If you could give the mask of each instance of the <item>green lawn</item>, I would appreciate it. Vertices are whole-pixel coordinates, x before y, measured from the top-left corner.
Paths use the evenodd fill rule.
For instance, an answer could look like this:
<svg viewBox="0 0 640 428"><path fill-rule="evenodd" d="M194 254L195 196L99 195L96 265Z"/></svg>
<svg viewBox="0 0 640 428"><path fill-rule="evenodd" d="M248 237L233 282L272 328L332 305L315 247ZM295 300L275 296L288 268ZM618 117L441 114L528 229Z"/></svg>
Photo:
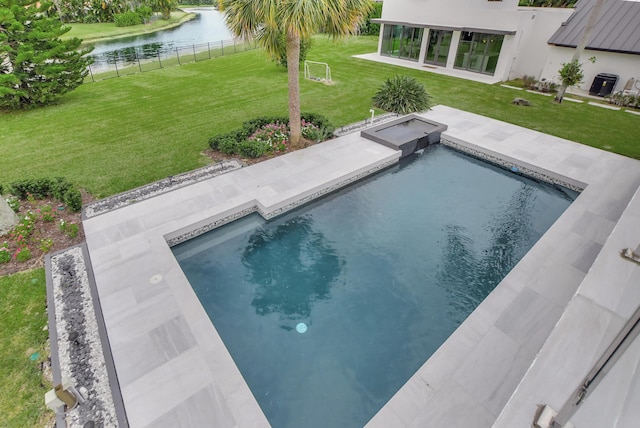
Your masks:
<svg viewBox="0 0 640 428"><path fill-rule="evenodd" d="M48 352L45 345L48 333L43 329L47 324L45 281L44 269L37 269L14 275L0 277L0 380L0 427L21 427L44 426L42 419L45 411L44 394L52 386L41 387L42 376L38 366Z"/></svg>
<svg viewBox="0 0 640 428"><path fill-rule="evenodd" d="M3 138L0 165L0 184L26 177L63 175L100 198L204 165L208 161L202 154L211 135L237 127L242 121L262 115L287 114L287 86L285 70L275 66L259 49L205 61L85 84L65 97L59 105L35 110L1 115ZM363 37L335 43L323 37L316 39L307 59L329 62L335 84L329 85L301 80L302 110L325 114L338 126L367 118L372 96L384 78L399 74L413 75L423 82L436 104L445 104L640 159L640 145L636 144L640 117L627 113L567 102L557 106L549 97L520 92L494 85L489 85L352 58L353 54L376 51L377 37ZM532 107L513 106L509 103L515 96L524 96L533 103Z"/></svg>
<svg viewBox="0 0 640 428"><path fill-rule="evenodd" d="M62 37L64 38L77 37L83 40L83 44L87 44L101 40L138 35L153 32L178 26L184 22L194 18L196 14L189 14L181 11L171 12L171 18L168 20L158 19L149 24L144 24L125 27L116 27L115 23L111 22L105 23L93 23L91 24L77 23L66 24L72 29Z"/></svg>

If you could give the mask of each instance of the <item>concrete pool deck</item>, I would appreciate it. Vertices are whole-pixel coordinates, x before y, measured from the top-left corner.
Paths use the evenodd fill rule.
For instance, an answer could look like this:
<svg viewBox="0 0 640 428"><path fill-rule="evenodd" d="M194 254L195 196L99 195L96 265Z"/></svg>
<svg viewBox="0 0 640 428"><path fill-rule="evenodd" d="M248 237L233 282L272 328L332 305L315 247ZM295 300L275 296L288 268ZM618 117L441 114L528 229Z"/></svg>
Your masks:
<svg viewBox="0 0 640 428"><path fill-rule="evenodd" d="M467 427L501 426L530 426L538 403L547 403L557 409L563 404L640 301L640 270L639 266L621 259L619 250L640 245L640 162L603 151L440 105L424 116L449 126L443 136L451 144L485 157L585 188L580 196L480 306L370 422L369 427L428 426ZM166 243L175 241L214 224L220 224L256 210L268 218L398 161L399 152L362 138L356 133L243 168L85 220L83 225L114 363L129 425L133 427L264 427L269 425ZM640 397L640 382L625 371L619 375L627 382L621 388L613 370L599 389L613 383L604 404L587 401L576 416L591 420L591 411L618 421L625 410L638 412L611 399L617 395L631 403ZM629 349L617 368L638 367L640 342Z"/></svg>

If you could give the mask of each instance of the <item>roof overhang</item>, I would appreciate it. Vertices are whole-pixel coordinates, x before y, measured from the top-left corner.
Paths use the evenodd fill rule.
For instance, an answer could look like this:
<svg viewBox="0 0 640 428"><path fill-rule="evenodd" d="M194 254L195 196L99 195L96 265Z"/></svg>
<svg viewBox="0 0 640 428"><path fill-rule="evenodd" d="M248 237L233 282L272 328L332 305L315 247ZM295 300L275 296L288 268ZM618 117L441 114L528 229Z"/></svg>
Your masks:
<svg viewBox="0 0 640 428"><path fill-rule="evenodd" d="M420 28L427 28L437 30L459 31L474 32L478 32L491 34L510 35L516 34L516 30L507 30L491 28L482 28L462 26L453 26L433 25L426 23L417 23L398 21L394 21L379 19L372 19L371 21L379 24L398 25Z"/></svg>
<svg viewBox="0 0 640 428"><path fill-rule="evenodd" d="M592 51L605 52L621 54L640 55L640 51L633 51L617 50L611 49L601 48L586 46L584 50ZM548 43L549 45L559 47L574 49L578 46L575 45L566 44L552 43Z"/></svg>

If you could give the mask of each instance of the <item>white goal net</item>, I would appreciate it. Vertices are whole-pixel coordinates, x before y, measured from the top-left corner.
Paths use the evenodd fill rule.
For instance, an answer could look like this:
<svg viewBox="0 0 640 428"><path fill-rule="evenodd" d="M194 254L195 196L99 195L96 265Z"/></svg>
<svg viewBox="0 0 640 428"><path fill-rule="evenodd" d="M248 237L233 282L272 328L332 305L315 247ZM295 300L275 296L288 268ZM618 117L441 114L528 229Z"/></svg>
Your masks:
<svg viewBox="0 0 640 428"><path fill-rule="evenodd" d="M332 84L331 72L330 68L328 64L323 62L309 61L305 60L304 65L304 74L305 79L321 82L327 84Z"/></svg>

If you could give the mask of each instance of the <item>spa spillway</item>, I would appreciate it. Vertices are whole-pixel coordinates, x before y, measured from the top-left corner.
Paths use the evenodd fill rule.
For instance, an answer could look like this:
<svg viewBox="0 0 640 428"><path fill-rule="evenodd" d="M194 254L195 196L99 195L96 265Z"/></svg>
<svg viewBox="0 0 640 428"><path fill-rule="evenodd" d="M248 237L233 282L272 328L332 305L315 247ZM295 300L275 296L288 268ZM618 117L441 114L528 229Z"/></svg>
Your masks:
<svg viewBox="0 0 640 428"><path fill-rule="evenodd" d="M413 114L361 131L361 136L394 149L402 151L401 159L432 144L439 142L441 133L447 129L446 125L433 121L425 119L417 115Z"/></svg>

